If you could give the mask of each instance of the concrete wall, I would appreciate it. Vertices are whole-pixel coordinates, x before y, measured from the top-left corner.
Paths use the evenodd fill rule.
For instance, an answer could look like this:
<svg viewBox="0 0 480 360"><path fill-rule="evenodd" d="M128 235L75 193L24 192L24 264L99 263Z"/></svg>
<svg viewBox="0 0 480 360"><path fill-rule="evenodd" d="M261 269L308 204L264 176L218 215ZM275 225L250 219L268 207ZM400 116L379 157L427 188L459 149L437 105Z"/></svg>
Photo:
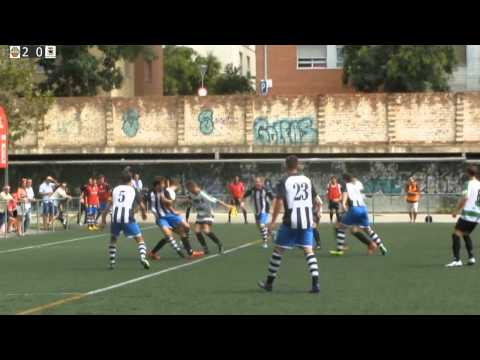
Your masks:
<svg viewBox="0 0 480 360"><path fill-rule="evenodd" d="M14 154L98 153L290 153L320 154L337 153L349 154L362 153L445 153L480 152L480 92L463 93L381 94L336 94L317 96L296 96L268 97L246 96L172 97L152 96L129 98L59 98L43 120L37 121L36 130L17 143L14 150Z"/></svg>

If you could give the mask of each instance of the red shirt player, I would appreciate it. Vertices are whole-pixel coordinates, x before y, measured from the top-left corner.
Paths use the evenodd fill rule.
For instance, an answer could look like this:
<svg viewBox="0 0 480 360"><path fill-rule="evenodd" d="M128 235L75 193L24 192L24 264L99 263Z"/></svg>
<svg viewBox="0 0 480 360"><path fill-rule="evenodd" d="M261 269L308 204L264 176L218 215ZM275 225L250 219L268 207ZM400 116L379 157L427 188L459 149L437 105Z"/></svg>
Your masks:
<svg viewBox="0 0 480 360"><path fill-rule="evenodd" d="M231 195L231 204L238 208L239 206L243 213L245 225L248 223L247 218L247 212L244 206L243 199L245 191L245 186L240 180L239 176L235 176L234 180L228 185L228 189ZM228 214L228 222L231 223L231 209Z"/></svg>
<svg viewBox="0 0 480 360"><path fill-rule="evenodd" d="M89 230L96 230L95 221L96 223L96 217L100 203L98 189L95 179L89 177L89 181L84 193L85 195L85 203L87 215L87 222Z"/></svg>
<svg viewBox="0 0 480 360"><path fill-rule="evenodd" d="M97 219L102 213L102 226L106 225L106 215L108 214L103 214L103 212L106 208L109 198L110 200L111 194L111 190L110 185L106 182L105 177L104 175L100 175L98 178L98 185L97 183L98 188L99 202L100 200L99 214L97 215Z"/></svg>

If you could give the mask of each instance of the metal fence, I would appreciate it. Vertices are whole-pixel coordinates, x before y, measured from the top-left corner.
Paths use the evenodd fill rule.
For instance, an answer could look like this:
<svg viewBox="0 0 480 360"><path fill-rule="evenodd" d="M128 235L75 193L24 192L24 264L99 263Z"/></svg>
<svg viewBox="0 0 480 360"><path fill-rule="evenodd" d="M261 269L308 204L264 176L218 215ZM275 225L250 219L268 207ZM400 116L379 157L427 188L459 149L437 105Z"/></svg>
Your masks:
<svg viewBox="0 0 480 360"><path fill-rule="evenodd" d="M391 194L379 194L365 194L365 201L369 210L371 220L375 223L375 216L387 214L407 214L408 210L405 195ZM461 194L438 194L422 194L419 201L418 214L448 214L452 212ZM57 211L52 222L46 231L52 231L67 230L71 229L73 224L83 224L85 213L83 212L80 219L81 204L79 197L60 202L63 216L66 220L65 226L58 220L59 212ZM30 214L31 219L29 229L39 231L43 229L42 206L42 200L37 200L32 203ZM187 205L187 197L183 195L178 195L175 207L179 210L185 212ZM253 205L251 199L245 199L245 205L249 214L254 211ZM224 214L228 211L219 205L213 205L214 211L219 214ZM212 194L217 198L228 203L230 198L225 194ZM328 201L322 196L323 202L322 210L324 214L328 212ZM2 236L7 236L5 231Z"/></svg>

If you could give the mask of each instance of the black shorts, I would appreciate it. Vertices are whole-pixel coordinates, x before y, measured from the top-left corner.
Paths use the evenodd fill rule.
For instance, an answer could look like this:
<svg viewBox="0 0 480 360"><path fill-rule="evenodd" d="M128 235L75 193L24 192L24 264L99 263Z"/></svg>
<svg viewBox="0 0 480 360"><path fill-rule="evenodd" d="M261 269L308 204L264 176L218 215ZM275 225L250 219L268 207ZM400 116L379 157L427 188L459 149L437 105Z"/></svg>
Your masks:
<svg viewBox="0 0 480 360"><path fill-rule="evenodd" d="M232 198L231 203L231 204L237 206L235 207L240 207L241 205L241 200L237 198Z"/></svg>
<svg viewBox="0 0 480 360"><path fill-rule="evenodd" d="M213 225L213 221L209 220L198 220L200 221L196 221L195 224L204 225L208 225L212 226Z"/></svg>
<svg viewBox="0 0 480 360"><path fill-rule="evenodd" d="M339 206L340 204L339 202L329 201L329 210L339 210Z"/></svg>
<svg viewBox="0 0 480 360"><path fill-rule="evenodd" d="M467 221L467 220L460 218L459 218L455 226L455 229L467 234L470 234L476 228L477 224L476 222Z"/></svg>

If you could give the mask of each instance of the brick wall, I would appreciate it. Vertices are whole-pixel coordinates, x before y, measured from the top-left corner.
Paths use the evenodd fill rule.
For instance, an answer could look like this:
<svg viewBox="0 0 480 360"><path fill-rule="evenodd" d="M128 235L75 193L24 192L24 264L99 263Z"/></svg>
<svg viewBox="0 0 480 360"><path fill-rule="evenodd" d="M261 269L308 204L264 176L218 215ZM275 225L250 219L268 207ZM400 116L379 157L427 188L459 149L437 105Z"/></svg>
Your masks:
<svg viewBox="0 0 480 360"><path fill-rule="evenodd" d="M29 134L15 145L14 154L85 153L209 153L215 152L232 153L281 153L292 152L319 155L329 153L443 153L480 152L480 93L377 94L338 94L314 96L245 96L173 97L153 96L129 98L59 98L44 118L36 123L36 131Z"/></svg>

